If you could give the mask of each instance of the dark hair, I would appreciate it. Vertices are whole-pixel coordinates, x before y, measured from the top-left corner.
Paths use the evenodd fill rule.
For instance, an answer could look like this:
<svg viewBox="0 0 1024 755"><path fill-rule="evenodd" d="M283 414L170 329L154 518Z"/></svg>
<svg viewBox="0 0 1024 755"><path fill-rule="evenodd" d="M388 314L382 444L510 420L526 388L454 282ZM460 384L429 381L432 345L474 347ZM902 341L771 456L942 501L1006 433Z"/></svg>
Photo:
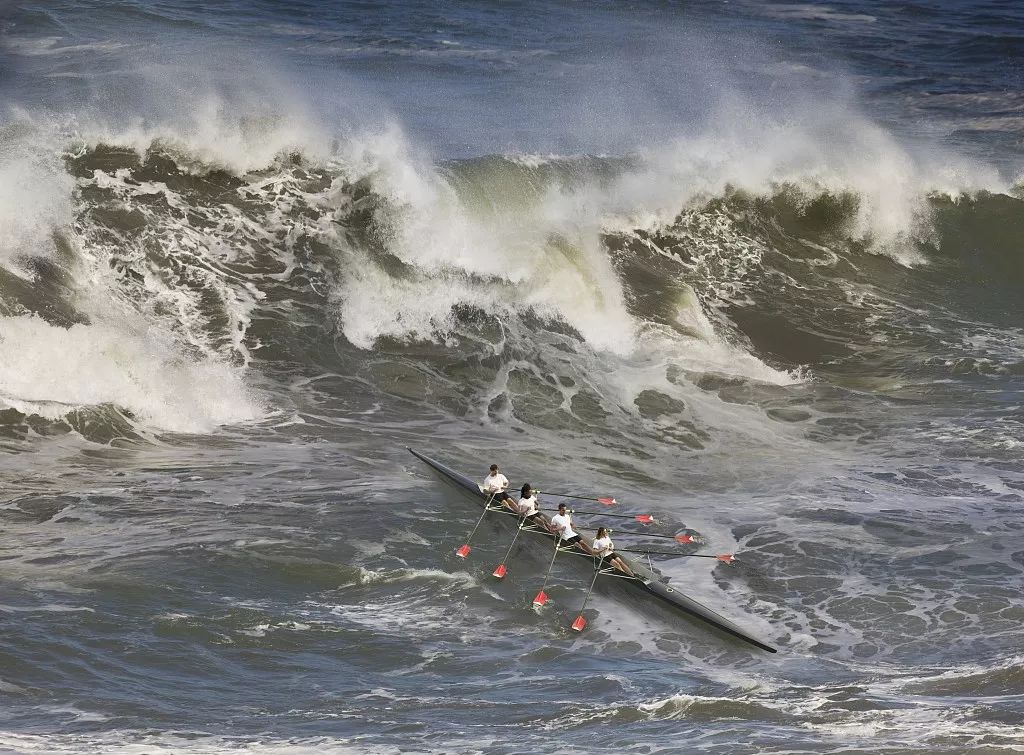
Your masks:
<svg viewBox="0 0 1024 755"><path fill-rule="evenodd" d="M601 537L603 533L606 537L607 533L605 527L599 527L596 534L596 537Z"/></svg>
<svg viewBox="0 0 1024 755"><path fill-rule="evenodd" d="M497 471L498 469L498 465L496 464L491 464L489 469L490 469L491 472Z"/></svg>
<svg viewBox="0 0 1024 755"><path fill-rule="evenodd" d="M522 497L526 497L528 492L532 492L531 484L527 483L522 486L520 493Z"/></svg>
<svg viewBox="0 0 1024 755"><path fill-rule="evenodd" d="M566 504L563 502L564 503L559 503L558 506L559 509L564 508L566 508Z"/></svg>

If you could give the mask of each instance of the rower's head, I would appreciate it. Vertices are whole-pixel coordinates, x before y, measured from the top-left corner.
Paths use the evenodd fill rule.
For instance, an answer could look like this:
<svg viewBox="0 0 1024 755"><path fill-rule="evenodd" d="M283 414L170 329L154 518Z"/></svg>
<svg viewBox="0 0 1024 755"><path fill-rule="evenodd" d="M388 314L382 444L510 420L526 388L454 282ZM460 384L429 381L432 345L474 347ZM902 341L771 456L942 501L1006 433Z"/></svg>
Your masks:
<svg viewBox="0 0 1024 755"><path fill-rule="evenodd" d="M492 475L497 473L499 468L497 464L491 464L489 468L489 470Z"/></svg>
<svg viewBox="0 0 1024 755"><path fill-rule="evenodd" d="M561 502L558 506L558 510L559 514L563 514L563 516L566 512L566 504Z"/></svg>
<svg viewBox="0 0 1024 755"><path fill-rule="evenodd" d="M599 527L597 531L596 536L598 538L606 537L607 536L607 532L605 528L603 527Z"/></svg>
<svg viewBox="0 0 1024 755"><path fill-rule="evenodd" d="M532 489L529 483L522 485L521 492L521 497L530 497L532 494Z"/></svg>

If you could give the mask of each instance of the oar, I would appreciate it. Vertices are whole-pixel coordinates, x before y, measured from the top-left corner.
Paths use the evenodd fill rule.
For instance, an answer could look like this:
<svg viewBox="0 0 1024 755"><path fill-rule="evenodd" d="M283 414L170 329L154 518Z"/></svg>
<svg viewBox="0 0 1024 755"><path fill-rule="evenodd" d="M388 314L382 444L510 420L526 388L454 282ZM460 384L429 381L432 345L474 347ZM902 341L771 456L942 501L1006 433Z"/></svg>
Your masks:
<svg viewBox="0 0 1024 755"><path fill-rule="evenodd" d="M613 497L589 497L559 493L555 493L544 491L546 495L582 500L595 501L605 505L613 505L617 503L617 500ZM536 491L538 494L542 491Z"/></svg>
<svg viewBox="0 0 1024 755"><path fill-rule="evenodd" d="M506 573L506 568L505 564L508 559L512 549L519 535L523 529L526 516L520 518L518 528L502 561L492 573L493 576L500 579L504 577Z"/></svg>
<svg viewBox="0 0 1024 755"><path fill-rule="evenodd" d="M639 515L627 515L623 514L619 515L596 511L598 512L569 510L568 513L589 516L596 516L613 518L630 519L646 524L652 523L655 521L652 515L647 514ZM556 509L546 509L546 511L556 511Z"/></svg>
<svg viewBox="0 0 1024 755"><path fill-rule="evenodd" d="M733 554L722 554L718 555L704 554L680 554L671 552L659 551L650 551L638 549L615 549L617 551L646 554L647 555L663 555L676 557L680 558L685 557L699 557L716 559L725 563L730 564L737 560Z"/></svg>
<svg viewBox="0 0 1024 755"><path fill-rule="evenodd" d="M555 538L555 549L541 588L533 600L533 606L540 607L547 603L548 597L544 591L556 557L559 551L561 540L560 536Z"/></svg>
<svg viewBox="0 0 1024 755"><path fill-rule="evenodd" d="M456 550L457 556L463 559L467 557L471 549L469 543L482 522L483 518L490 509L490 505L494 497L493 493L488 496L484 509L476 524L464 544Z"/></svg>
<svg viewBox="0 0 1024 755"><path fill-rule="evenodd" d="M696 542L693 536L686 534L669 535L638 532L619 531L617 534L627 536L634 536L646 538L655 538L672 539L681 544L687 544Z"/></svg>
<svg viewBox="0 0 1024 755"><path fill-rule="evenodd" d="M601 572L600 565L596 570L590 586L585 597L585 599L578 614L572 623L571 628L576 631L582 631L586 625L586 620L583 614L583 612L589 600L591 594L596 583L597 578Z"/></svg>

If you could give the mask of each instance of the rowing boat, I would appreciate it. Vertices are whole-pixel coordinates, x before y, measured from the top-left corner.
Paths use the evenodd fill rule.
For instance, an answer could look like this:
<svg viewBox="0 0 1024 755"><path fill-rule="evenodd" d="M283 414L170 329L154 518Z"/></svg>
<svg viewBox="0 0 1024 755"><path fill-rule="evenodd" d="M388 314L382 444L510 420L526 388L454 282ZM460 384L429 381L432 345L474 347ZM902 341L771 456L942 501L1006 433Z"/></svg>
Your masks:
<svg viewBox="0 0 1024 755"><path fill-rule="evenodd" d="M728 619L670 586L651 570L623 557L637 577L632 579L623 574L614 573L628 587L640 593L649 595L668 605L721 631L766 651L774 653L776 649L754 637ZM431 468L441 479L450 484L482 507L490 506L490 498L476 482L445 465L409 447L412 454ZM518 516L503 506L491 508L497 514L518 520ZM553 541L556 537L546 530L537 528L531 531ZM569 550L565 552L593 561L593 557L576 550Z"/></svg>

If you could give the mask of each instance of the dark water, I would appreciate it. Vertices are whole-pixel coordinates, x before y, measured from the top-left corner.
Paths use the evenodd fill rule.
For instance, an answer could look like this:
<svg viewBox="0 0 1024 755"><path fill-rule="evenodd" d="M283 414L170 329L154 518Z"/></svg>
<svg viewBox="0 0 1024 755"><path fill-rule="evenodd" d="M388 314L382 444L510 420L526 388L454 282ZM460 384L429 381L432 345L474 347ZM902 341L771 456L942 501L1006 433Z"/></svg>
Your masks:
<svg viewBox="0 0 1024 755"><path fill-rule="evenodd" d="M1019 305L1024 276L1024 16L1016 3L876 4L367 3L16 2L0 10L0 475L0 750L7 752L793 752L1019 752L1024 741L1024 545L1024 322ZM549 557L530 541L517 547L503 583L488 576L512 534L499 522L484 522L466 563L452 557L477 515L404 450L414 446L476 476L496 459L516 485L618 497L621 511L656 514L658 532L699 531L705 553L737 552L738 564L672 557L658 564L674 585L780 648L776 656L755 651L610 586L598 586L583 635L568 629L589 580L586 567L556 563L549 607L529 609ZM671 541L628 538L623 524L616 541L663 549Z"/></svg>

